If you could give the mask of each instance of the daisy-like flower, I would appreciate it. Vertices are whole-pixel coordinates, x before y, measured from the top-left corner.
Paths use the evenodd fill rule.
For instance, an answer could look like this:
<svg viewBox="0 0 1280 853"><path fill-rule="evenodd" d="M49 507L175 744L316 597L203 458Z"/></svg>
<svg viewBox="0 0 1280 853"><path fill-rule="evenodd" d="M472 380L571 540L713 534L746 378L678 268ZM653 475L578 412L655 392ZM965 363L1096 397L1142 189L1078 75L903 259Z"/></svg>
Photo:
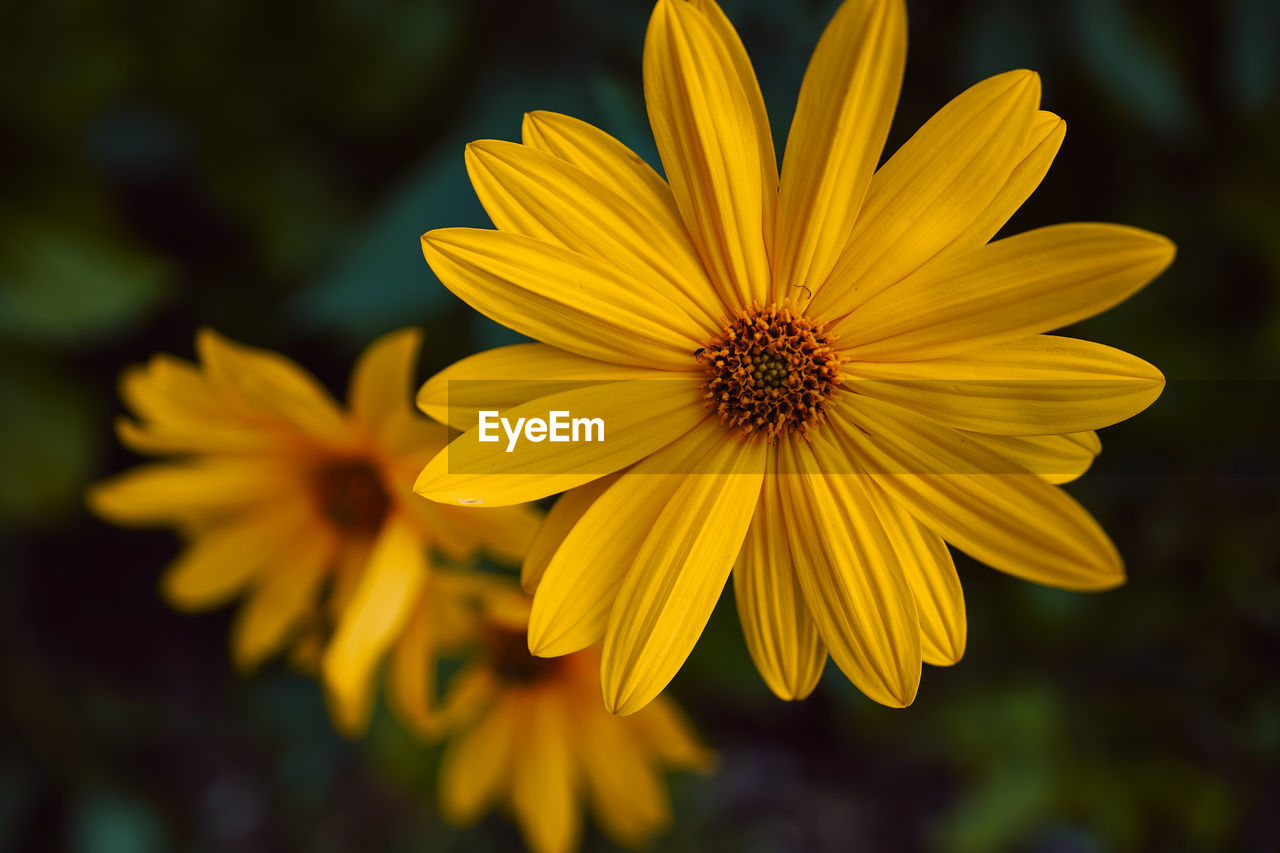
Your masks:
<svg viewBox="0 0 1280 853"><path fill-rule="evenodd" d="M176 609L204 610L244 597L231 637L234 661L248 671L285 646L321 639L321 665L335 723L348 734L362 730L369 716L377 667L387 653L395 654L391 690L406 697L418 697L431 643L427 602L432 551L462 561L482 547L507 560L520 560L536 527L536 517L521 506L476 513L432 504L411 494L415 474L445 444L444 430L413 412L409 397L421 335L414 329L381 337L361 357L352 377L349 410L343 410L311 376L280 355L239 346L209 330L197 335L198 365L164 355L123 373L120 391L138 419L121 418L116 426L123 442L137 451L171 458L131 470L91 488L88 502L99 515L119 524L174 527L188 542L162 579L163 595ZM420 718L426 712L416 698L408 705Z"/></svg>
<svg viewBox="0 0 1280 853"><path fill-rule="evenodd" d="M914 701L923 661L944 666L961 658L965 642L964 600L947 543L998 569L1036 582L1076 590L1106 589L1123 582L1122 560L1096 521L1057 485L1083 473L1100 447L1092 431L1133 416L1159 396L1164 380L1154 366L1107 346L1045 333L1106 310L1145 285L1171 262L1175 247L1157 234L1112 224L1063 224L990 241L1046 174L1066 131L1061 118L1041 110L1038 75L1016 70L979 82L946 105L877 170L901 83L907 34L901 0L847 0L827 27L806 71L780 173L758 84L738 36L713 0L658 0L643 51L646 103L667 181L606 133L563 115L526 115L522 145L482 140L467 149L469 175L497 230L445 229L423 235L424 255L443 283L480 312L539 341L474 355L433 378L419 395L420 407L466 431L426 467L415 488L436 501L500 506L573 489L557 506L526 574L538 584L529 627L530 648L538 655L564 655L603 639L601 681L607 708L624 715L643 707L666 686L693 648L732 570L739 613L752 656L769 686L784 699L810 693L828 657L869 697L894 707ZM474 403L480 400L512 421L560 410L605 421L608 441L528 444L515 453L479 440Z"/></svg>
<svg viewBox="0 0 1280 853"><path fill-rule="evenodd" d="M553 659L533 657L525 641L529 601L513 587L484 590L483 623L476 660L453 677L441 704L439 723L447 739L439 772L438 795L442 815L452 823L467 826L495 805L513 815L530 849L538 853L566 853L578 847L585 810L589 808L599 825L614 841L632 848L644 847L670 824L670 803L662 772L669 770L709 771L715 757L702 743L677 707L663 696L632 717L622 718L606 713L600 704L598 683L599 653L592 649Z"/></svg>

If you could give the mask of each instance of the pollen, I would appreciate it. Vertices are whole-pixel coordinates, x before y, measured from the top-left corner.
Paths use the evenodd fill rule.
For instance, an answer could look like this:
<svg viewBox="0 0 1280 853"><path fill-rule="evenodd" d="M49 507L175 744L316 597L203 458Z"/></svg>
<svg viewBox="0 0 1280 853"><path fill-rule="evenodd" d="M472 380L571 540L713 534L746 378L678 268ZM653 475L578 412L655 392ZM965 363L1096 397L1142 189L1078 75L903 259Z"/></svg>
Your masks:
<svg viewBox="0 0 1280 853"><path fill-rule="evenodd" d="M805 435L824 420L824 407L840 379L840 358L831 345L835 337L826 333L825 326L812 323L795 311L788 301L762 309L757 305L724 322L724 330L695 354L707 377L702 389L708 405L716 410L723 425L737 430L743 438L764 436L771 445L781 433Z"/></svg>
<svg viewBox="0 0 1280 853"><path fill-rule="evenodd" d="M378 532L390 508L390 498L376 465L369 460L361 458L342 458L325 462L315 469L312 476L313 492L318 510L341 534L354 537L372 537Z"/></svg>

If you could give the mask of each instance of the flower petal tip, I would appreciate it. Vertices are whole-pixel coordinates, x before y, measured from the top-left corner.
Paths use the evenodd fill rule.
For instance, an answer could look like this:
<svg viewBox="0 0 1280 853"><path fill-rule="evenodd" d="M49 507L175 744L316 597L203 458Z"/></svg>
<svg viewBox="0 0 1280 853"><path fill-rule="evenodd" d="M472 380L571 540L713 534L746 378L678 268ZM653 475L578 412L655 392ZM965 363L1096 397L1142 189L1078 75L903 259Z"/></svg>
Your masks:
<svg viewBox="0 0 1280 853"><path fill-rule="evenodd" d="M644 700L636 694L634 690L624 692L621 687L612 687L608 685L602 685L603 702L606 710L613 715L623 717L632 715L647 705L649 700Z"/></svg>

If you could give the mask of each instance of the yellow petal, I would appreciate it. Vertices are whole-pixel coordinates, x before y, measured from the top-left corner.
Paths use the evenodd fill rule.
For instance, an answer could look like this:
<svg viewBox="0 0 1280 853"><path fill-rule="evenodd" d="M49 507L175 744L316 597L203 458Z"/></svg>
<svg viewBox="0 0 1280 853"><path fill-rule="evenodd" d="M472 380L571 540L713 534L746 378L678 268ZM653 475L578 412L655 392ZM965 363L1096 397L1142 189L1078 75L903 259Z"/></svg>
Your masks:
<svg viewBox="0 0 1280 853"><path fill-rule="evenodd" d="M776 193L778 181L777 159L773 146L773 137L762 94L748 55L743 44L731 22L715 0L688 0L688 6L699 11L709 26L711 33L719 42L733 66L732 76L740 81L750 109L752 125L759 149L762 174L766 176L766 184ZM772 198L766 198L766 221L772 220L774 211Z"/></svg>
<svg viewBox="0 0 1280 853"><path fill-rule="evenodd" d="M670 803L665 783L651 762L642 734L630 719L620 719L607 714L596 705L579 711L580 736L577 741L577 753L584 772L586 793L595 814L605 832L620 844L635 849L647 846L654 836L668 827L671 821Z"/></svg>
<svg viewBox="0 0 1280 853"><path fill-rule="evenodd" d="M900 0L849 0L840 7L826 29L810 61L787 142L780 185L774 299L801 294L789 288L823 282L849 240L888 133L902 81L907 35L905 4Z"/></svg>
<svg viewBox="0 0 1280 853"><path fill-rule="evenodd" d="M319 596L322 584L335 557L336 544L326 535L308 535L295 542L287 560L281 560L259 578L256 588L238 612L231 633L232 656L241 671L250 671L278 650L290 638L290 634L308 620L320 618Z"/></svg>
<svg viewBox="0 0 1280 853"><path fill-rule="evenodd" d="M140 466L91 486L86 495L89 507L98 515L119 525L145 525L209 523L234 511L248 510L273 503L289 493L289 483L278 466L255 460L215 458Z"/></svg>
<svg viewBox="0 0 1280 853"><path fill-rule="evenodd" d="M581 169L614 190L653 220L665 220L683 230L684 226L670 189L662 177L638 155L607 133L579 119L553 112L535 111L526 114L522 127L522 138L525 145L548 152Z"/></svg>
<svg viewBox="0 0 1280 853"><path fill-rule="evenodd" d="M450 739L442 754L438 789L441 815L450 823L464 825L473 823L498 799L512 770L513 756L521 746L517 739L521 721L516 717L521 708L518 702L500 701L470 728Z"/></svg>
<svg viewBox="0 0 1280 853"><path fill-rule="evenodd" d="M346 426L340 410L331 396L313 377L292 361L277 353L240 345L207 328L198 332L196 344L206 374L215 385L244 401L245 405L298 427L312 435L325 438L339 438L345 434Z"/></svg>
<svg viewBox="0 0 1280 853"><path fill-rule="evenodd" d="M364 573L325 653L323 664L324 677L336 726L348 736L363 731L372 708L374 674L378 665L409 617L426 576L427 568L422 544L409 526L401 518L393 517L387 521L374 546Z"/></svg>
<svg viewBox="0 0 1280 853"><path fill-rule="evenodd" d="M788 440L779 445L779 483L786 520L808 558L795 562L796 574L807 606L832 659L851 681L873 700L892 707L905 707L914 700L920 679L922 657L920 627L913 599L903 574L904 556L894 548L897 519L885 508L886 501L862 475L832 475L820 460L834 451L824 446L816 449L804 440Z"/></svg>
<svg viewBox="0 0 1280 853"><path fill-rule="evenodd" d="M488 666L478 660L469 664L450 680L435 720L439 727L439 731L456 733L486 724L481 722L482 718L498 711L509 694L504 694L503 684ZM469 642L475 642L476 637L472 637Z"/></svg>
<svg viewBox="0 0 1280 853"><path fill-rule="evenodd" d="M1038 187L1059 151L1065 136L1066 123L1054 113L1040 110L1032 121L1021 159L1014 167L1007 180L981 213L947 246L947 251L962 250L977 247L991 240Z"/></svg>
<svg viewBox="0 0 1280 853"><path fill-rule="evenodd" d="M1040 96L1039 77L1023 70L1008 72L977 83L951 101L907 141L874 176L847 246L825 283L811 282L816 291L806 314L831 320L843 316L924 264L981 216L1018 161Z"/></svg>
<svg viewBox="0 0 1280 853"><path fill-rule="evenodd" d="M534 853L572 853L578 844L582 829L582 818L576 794L579 779L571 744L570 720L562 704L562 697L553 691L532 696L528 704L527 730L512 769L511 784L511 805L525 841Z"/></svg>
<svg viewBox="0 0 1280 853"><path fill-rule="evenodd" d="M121 375L120 392L125 404L143 421L137 425L123 418L117 421L117 430L123 443L141 453L236 452L276 449L282 437L281 430L265 425L264 413L250 405L241 395L210 380L208 374L187 362L159 353L145 365L127 368Z"/></svg>
<svg viewBox="0 0 1280 853"><path fill-rule="evenodd" d="M780 698L788 701L806 698L816 686L826 663L827 653L798 585L796 561L808 559L807 554L796 555L792 550L793 538L784 519L776 467L776 452L770 452L767 471L756 511L732 574L739 618L750 654L767 685Z"/></svg>
<svg viewBox="0 0 1280 853"><path fill-rule="evenodd" d="M356 417L377 435L389 437L401 428L400 422L410 417L409 401L416 372L417 358L422 339L421 329L408 328L384 335L368 347L357 362L352 378L349 395L351 408Z"/></svg>
<svg viewBox="0 0 1280 853"><path fill-rule="evenodd" d="M1007 470L1025 470L1040 476L1050 483L1059 484L1070 482L1084 475L1102 448L1096 433L1092 431L1048 436L1007 436L964 433L965 440L978 443L1008 459L1010 464Z"/></svg>
<svg viewBox="0 0 1280 853"><path fill-rule="evenodd" d="M131 366L121 373L120 395L131 410L147 420L163 420L188 412L198 412L206 417L216 416L219 406L216 389L211 389L208 377L195 365L162 353L154 356L144 365Z"/></svg>
<svg viewBox="0 0 1280 853"><path fill-rule="evenodd" d="M951 555L944 541L936 534L920 525L906 510L894 501L887 499L880 504L890 522L885 524L885 530L891 540L915 604L921 630L923 660L931 665L946 666L958 662L964 654L967 635L966 615L962 589Z"/></svg>
<svg viewBox="0 0 1280 853"><path fill-rule="evenodd" d="M442 282L469 305L499 323L542 342L588 357L620 364L680 370L696 369L693 353L704 337L702 328L680 308L619 267L557 246L515 234L477 229L453 228L432 231L422 236L423 255Z"/></svg>
<svg viewBox="0 0 1280 853"><path fill-rule="evenodd" d="M523 560L521 575L521 586L526 592L533 594L551 560L569 533L588 509L617 479L617 475L610 475L598 479L563 494L549 510L538 529Z"/></svg>
<svg viewBox="0 0 1280 853"><path fill-rule="evenodd" d="M636 554L681 483L678 474L647 473L650 468L668 467L664 463L652 464L622 477L588 505L552 556L535 592L528 630L530 651L538 656L553 657L577 651L603 640L616 595ZM658 459L686 449L688 437L657 454Z"/></svg>
<svg viewBox="0 0 1280 853"><path fill-rule="evenodd" d="M274 568L274 564L293 558L288 549L303 533L324 536L309 524L308 508L287 503L280 506L265 508L257 512L238 515L197 533L191 543L166 572L162 581L162 590L167 602L181 610L203 610L221 605L239 593L261 570Z"/></svg>
<svg viewBox="0 0 1280 853"><path fill-rule="evenodd" d="M718 330L721 312L700 259L681 222L668 217L654 218L590 173L547 152L510 142L488 140L471 143L467 148L467 167L475 190L497 228L555 244L630 272L648 291L660 294L696 321L708 337Z"/></svg>
<svg viewBox="0 0 1280 853"><path fill-rule="evenodd" d="M396 642L392 653L387 685L389 698L393 707L409 728L422 737L435 737L439 732L439 722L435 715L436 668L437 664L431 597L441 593L432 585L428 585L428 589L420 596L410 619Z"/></svg>
<svg viewBox="0 0 1280 853"><path fill-rule="evenodd" d="M497 348L466 357L435 375L422 386L417 397L417 405L425 414L462 431L476 426L479 410L508 409L542 396L607 381L669 378L669 372L612 363L582 356L543 344L529 343Z"/></svg>
<svg viewBox="0 0 1280 853"><path fill-rule="evenodd" d="M1047 227L1013 236L961 254L941 257L865 304L833 327L842 351L854 361L891 361L937 359L1059 328L1107 310L1143 287L1171 263L1175 248L1166 238L1135 228L1109 224L1075 223Z"/></svg>
<svg viewBox="0 0 1280 853"><path fill-rule="evenodd" d="M677 205L712 279L727 307L734 311L768 298L769 266L764 227L772 227L777 187L776 158L758 84L740 41L714 3L706 0L697 4L671 0L659 0L651 17L644 50L644 88L651 126Z"/></svg>
<svg viewBox="0 0 1280 853"><path fill-rule="evenodd" d="M891 497L904 505L920 522L963 551L997 569L1036 582L1067 589L1094 590L1115 587L1124 581L1122 562L1112 543L1091 516L1072 498L1034 473L1016 473L1009 458L904 409L869 398L845 395L835 399L832 422L850 451Z"/></svg>
<svg viewBox="0 0 1280 853"><path fill-rule="evenodd" d="M536 399L500 413L513 426L522 418L548 419L550 411L568 412L572 418L601 419L605 425L603 440L534 443L522 438L512 447L500 425L487 432L490 438L497 434L499 440L482 442L480 426L461 435L427 465L416 482L415 491L431 500L460 505L508 505L537 499L572 488L621 469L667 445L693 428L706 414L696 378L664 380L639 380L605 383Z"/></svg>
<svg viewBox="0 0 1280 853"><path fill-rule="evenodd" d="M891 402L927 416L944 425L977 432L1006 435L1046 435L1088 431L1118 423L1144 410L1159 396L1165 384L1162 374L1147 362L1119 350L1096 343L1057 336L1038 335L928 361L852 363L843 367L851 377L844 384L855 392Z"/></svg>
<svg viewBox="0 0 1280 853"><path fill-rule="evenodd" d="M716 423L706 422L685 439L693 457L699 459L683 478L634 556L611 611L602 652L601 681L606 706L612 713L631 714L657 696L681 667L704 628L737 557L755 509L764 474L766 445L762 442L745 443Z"/></svg>

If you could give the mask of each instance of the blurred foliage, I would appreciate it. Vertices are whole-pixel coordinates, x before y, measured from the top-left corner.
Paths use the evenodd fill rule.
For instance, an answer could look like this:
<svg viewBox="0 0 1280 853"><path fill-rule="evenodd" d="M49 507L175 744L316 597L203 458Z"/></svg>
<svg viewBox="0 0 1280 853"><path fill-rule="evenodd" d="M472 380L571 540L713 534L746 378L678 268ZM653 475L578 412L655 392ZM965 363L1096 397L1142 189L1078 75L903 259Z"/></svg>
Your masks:
<svg viewBox="0 0 1280 853"><path fill-rule="evenodd" d="M358 349L378 333L416 321L428 330L424 372L512 337L441 289L420 257L417 236L433 226L485 223L463 172L462 144L475 137L517 138L523 110L560 109L602 125L654 162L643 109L639 61L648 0L602 4L579 0L333 0L271 3L54 0L0 10L0 157L7 166L0 215L0 518L0 678L5 722L0 767L0 848L20 850L499 850L519 844L514 829L496 817L465 833L441 825L433 809L434 750L415 744L385 713L363 743L346 743L331 732L316 685L280 667L248 683L233 675L224 648L228 615L178 616L161 606L154 583L176 546L171 536L110 529L86 517L78 502L85 482L132 461L110 439L119 368L161 350L189 356L198 325L287 352L337 385ZM892 712L868 702L832 669L815 697L792 706L774 700L751 669L728 595L674 689L724 758L717 777L675 779L676 828L661 846L673 850L1271 850L1280 848L1280 630L1280 489L1275 380L1280 371L1280 5L1270 1L913 1L906 86L889 144L895 146L950 97L981 76L1023 65L1042 72L1045 106L1068 119L1067 142L1050 176L1011 228L1075 219L1124 221L1169 234L1180 246L1179 262L1149 290L1079 331L1144 356L1167 371L1171 386L1151 412L1103 434L1105 453L1075 491L1113 533L1130 566L1128 586L1096 597L1042 590L962 561L970 624L969 651L960 666L927 672L915 706ZM724 0L755 60L781 148L804 65L835 0Z"/></svg>

